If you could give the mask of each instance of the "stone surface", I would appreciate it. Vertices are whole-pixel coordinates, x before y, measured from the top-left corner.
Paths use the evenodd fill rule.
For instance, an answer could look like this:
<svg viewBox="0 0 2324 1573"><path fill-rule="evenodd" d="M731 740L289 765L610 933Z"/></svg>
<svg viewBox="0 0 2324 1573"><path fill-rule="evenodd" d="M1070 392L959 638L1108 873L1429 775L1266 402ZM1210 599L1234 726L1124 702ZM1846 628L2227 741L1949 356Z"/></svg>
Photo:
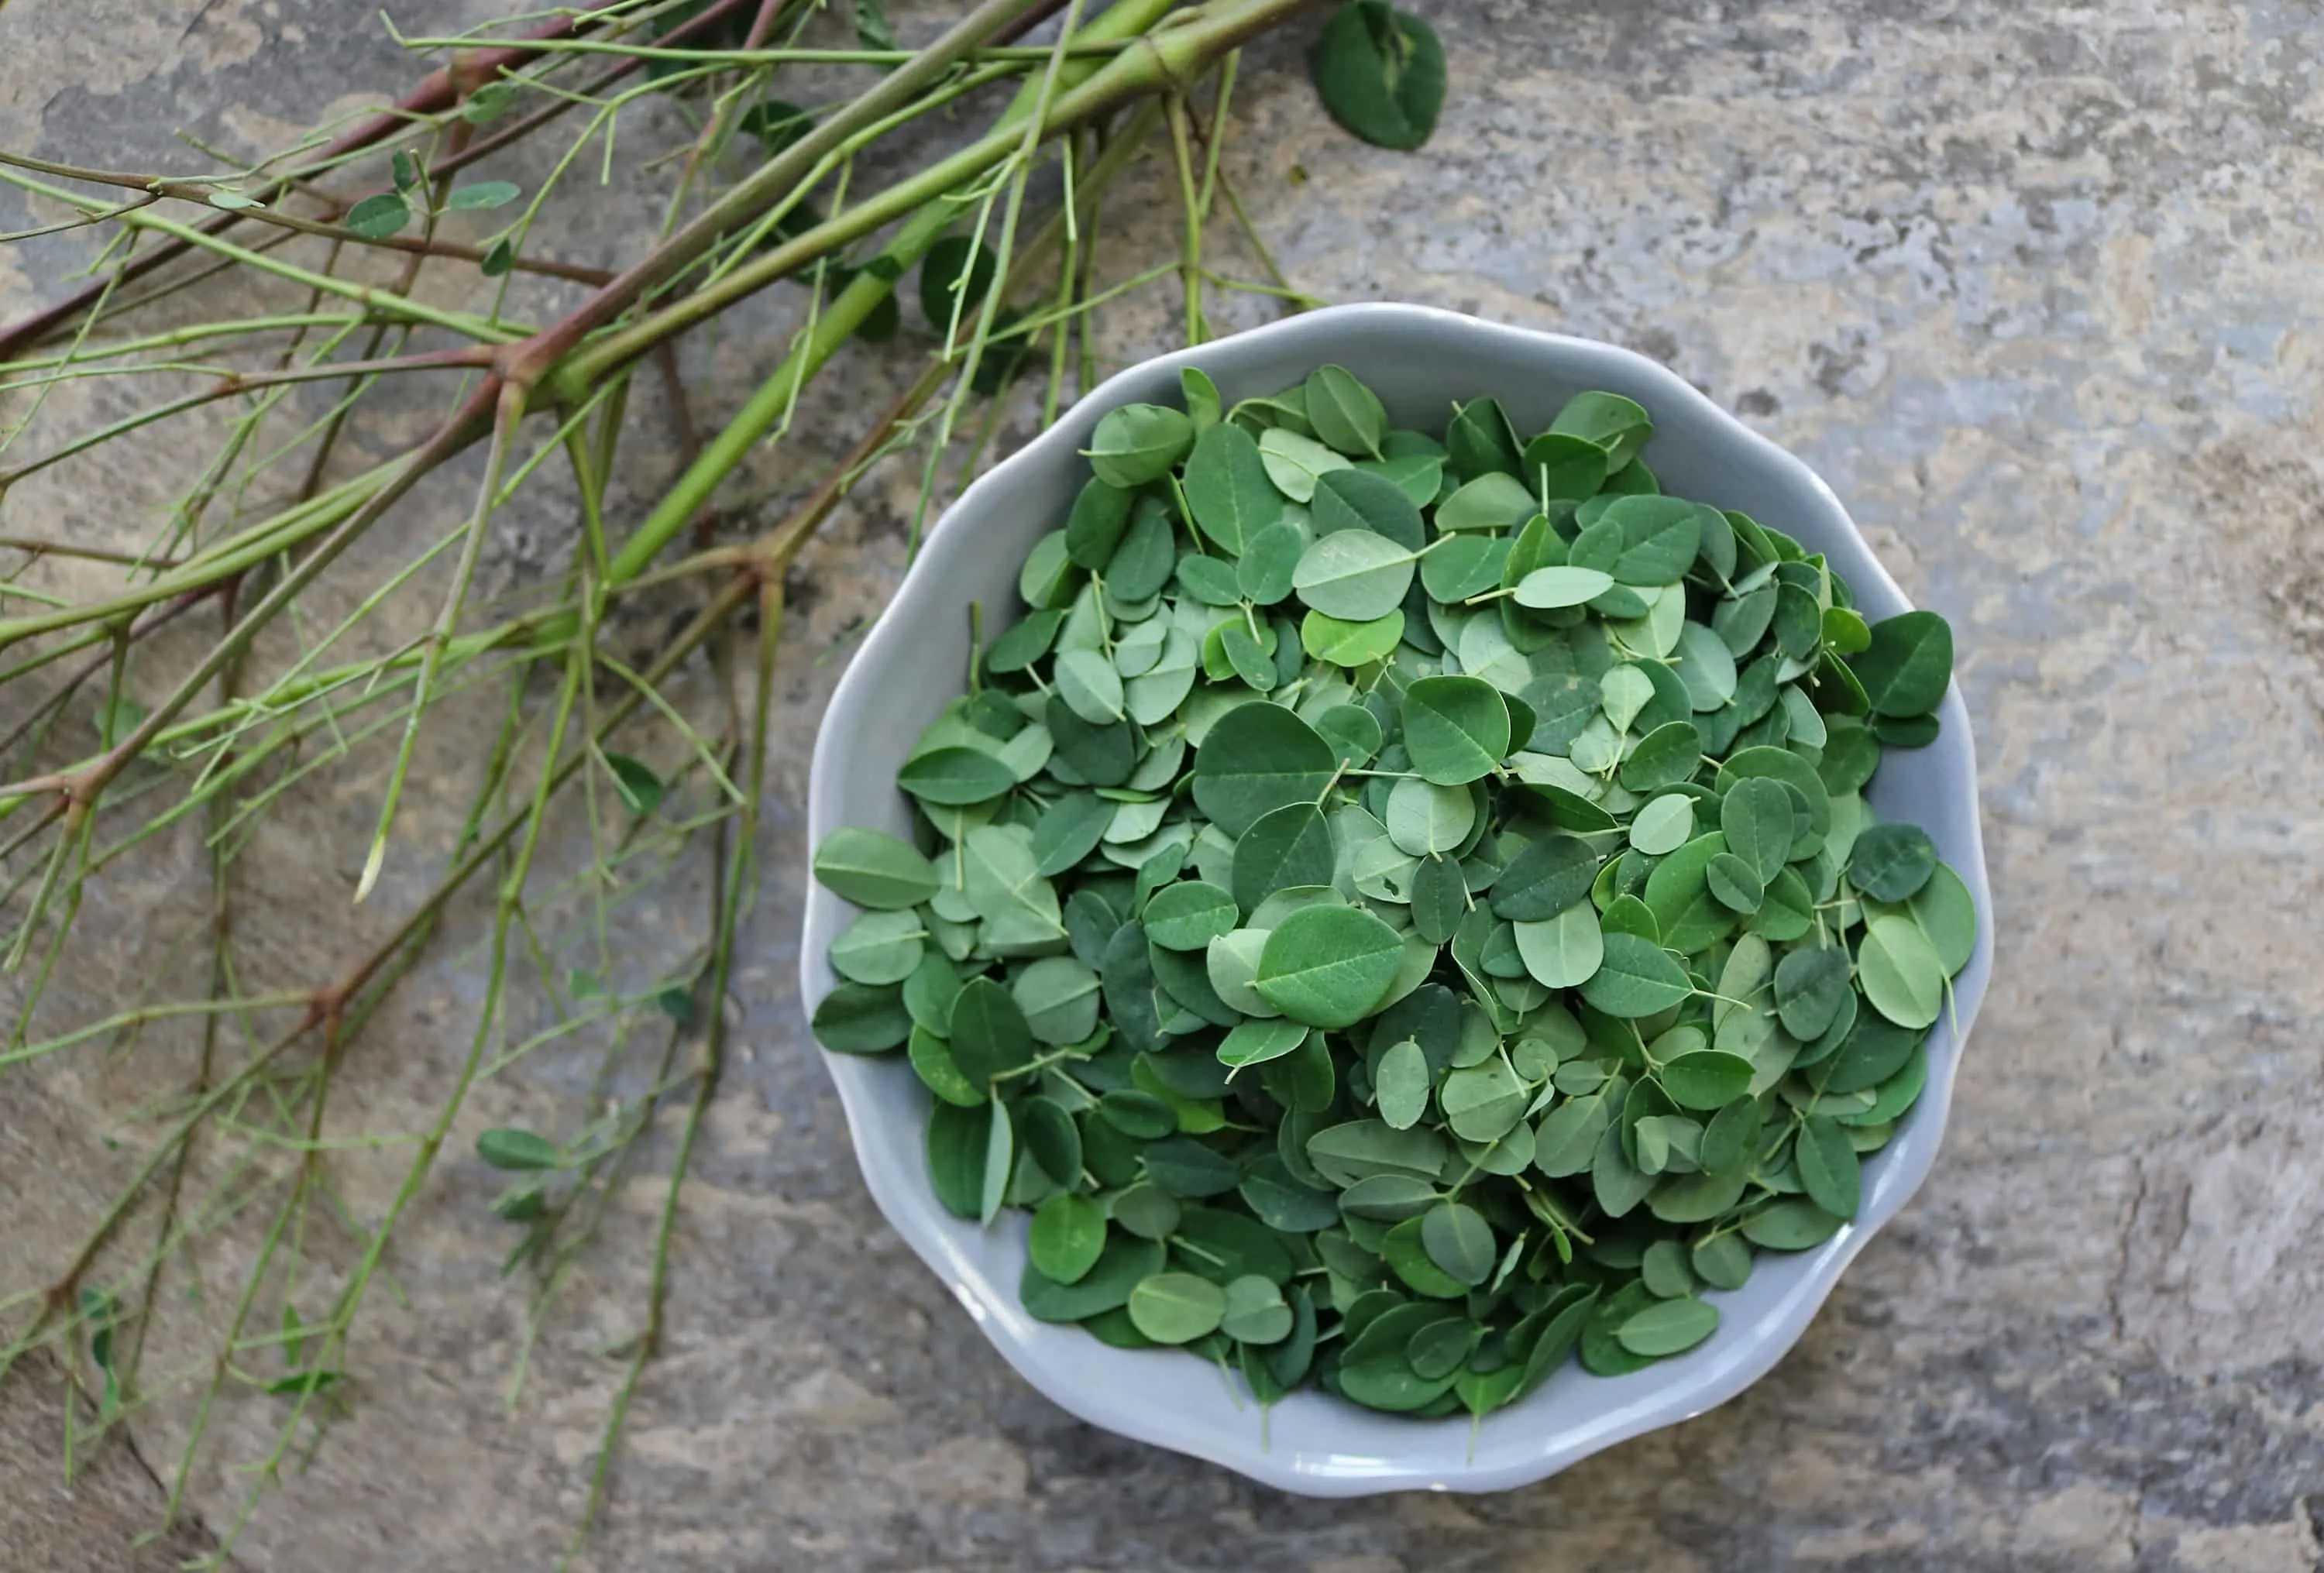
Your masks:
<svg viewBox="0 0 2324 1573"><path fill-rule="evenodd" d="M1434 5L1454 85L1436 142L1412 157L1362 148L1322 116L1287 41L1256 49L1240 81L1230 170L1288 273L1326 299L1408 299L1622 342L1663 358L1822 471L1914 598L1952 617L1978 741L2001 948L1938 1171L1776 1372L1727 1407L1509 1495L1320 1504L1282 1496L1072 1422L1017 1381L872 1209L791 998L806 748L848 642L900 572L914 479L890 466L799 565L741 1039L685 1191L665 1351L640 1391L606 1523L578 1565L608 1569L2302 1569L2324 1556L2324 818L2316 809L2324 698L2324 26L2299 0L1464 2ZM411 1213L354 1351L357 1401L237 1542L254 1568L544 1566L574 1520L640 1302L656 1185L632 1189L545 1326L514 1416L498 1398L523 1342L525 1286L496 1274L508 1231L485 1215L473 1131L511 1118L572 1129L587 1072L559 1060L481 1088ZM19 0L0 15L0 145L97 163L184 162L174 125L251 151L409 70L346 7L285 0ZM142 1090L129 1068L94 1063L0 1078L7 1290L50 1273L128 1162L97 1139ZM296 809L254 852L271 884L241 940L261 978L312 981L374 921L344 905L376 798L354 787ZM474 1016L475 916L466 914L346 1069L350 1131L424 1126ZM744 512L801 489L916 363L907 348L856 354L791 444L753 462ZM114 926L66 986L88 1003L154 964L152 923L199 913L184 866L113 899ZM715 419L770 362L769 339L745 331L688 348L696 405ZM1107 256L1168 255L1170 196L1151 178L1115 208ZM42 1519L21 1567L99 1566L112 1522ZM71 236L0 254L0 304L17 309L86 250ZM558 254L604 263L651 205L619 186ZM1104 318L1108 355L1130 359L1164 343L1176 302L1150 293ZM534 572L572 527L549 505L494 547L501 583ZM698 869L680 868L639 909L679 938L699 932ZM401 1160L360 1150L340 1170L359 1214L378 1217ZM117 477L150 502L183 482L175 428ZM60 485L9 497L10 529L70 529L75 498ZM174 1457L189 1416L165 1403L133 1423L149 1458ZM1 1497L52 1488L55 1463L0 1449ZM232 1521L243 1483L208 1468L192 1501L213 1529ZM263 1456L273 1421L240 1403L219 1421L240 1458ZM227 1230L205 1263L214 1294L239 1281L253 1244ZM53 1395L19 1373L0 1392L8 1436ZM450 487L411 510L402 547L456 515ZM446 1L397 13L407 26L483 12ZM410 435L389 419L355 435L374 455ZM354 1252L344 1233L314 1246L327 1278Z"/></svg>

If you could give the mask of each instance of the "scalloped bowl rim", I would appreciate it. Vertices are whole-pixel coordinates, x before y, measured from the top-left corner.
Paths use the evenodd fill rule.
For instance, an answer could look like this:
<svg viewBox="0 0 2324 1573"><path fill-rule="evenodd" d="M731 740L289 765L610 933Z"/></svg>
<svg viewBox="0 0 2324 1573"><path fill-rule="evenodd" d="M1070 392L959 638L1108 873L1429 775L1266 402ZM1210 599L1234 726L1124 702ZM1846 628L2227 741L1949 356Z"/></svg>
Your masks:
<svg viewBox="0 0 2324 1573"><path fill-rule="evenodd" d="M1917 1190L1934 1163L1967 1035L1989 977L1993 935L1968 714L1957 685L1942 701L1941 739L1874 784L1877 801L1895 773L1912 773L1911 796L1937 796L1917 813L1977 902L1977 950L1955 984L1953 1011L1930 1033L1927 1087L1887 1147L1869 1161L1859 1218L1810 1252L1762 1256L1744 1290L1711 1296L1725 1312L1720 1331L1696 1350L1630 1375L1599 1379L1570 1365L1525 1401L1488 1415L1473 1432L1466 1416L1425 1421L1374 1414L1314 1390L1294 1394L1266 1415L1220 1373L1176 1350L1113 1350L1075 1328L1033 1321L1015 1300L1025 1221L1013 1212L989 1232L948 1215L933 1196L919 1154L927 1095L899 1055L873 1061L818 1052L835 1081L865 1181L885 1218L959 1300L1010 1366L1056 1404L1106 1430L1221 1464L1277 1488L1321 1496L1408 1489L1498 1491L1537 1481L1617 1442L1705 1412L1756 1382L1795 1344L1849 1262ZM1105 381L1031 442L976 481L945 513L837 685L816 741L808 793L808 850L841 823L908 824L892 775L902 746L961 687L968 580L991 573L990 536L1063 519L1055 499L1087 475L1078 451L1101 412L1133 400L1176 401L1180 368L1201 366L1234 398L1244 382L1284 384L1324 361L1374 361L1366 380L1443 382L1451 372L1402 369L1416 347L1449 363L1520 363L1562 386L1614 387L1645 402L1657 422L1656 470L1671 474L1667 437L1683 427L1696 444L1729 450L1720 473L1784 499L1784 527L1831 557L1875 618L1910 607L1831 490L1802 460L1747 428L1666 367L1617 345L1484 322L1435 308L1373 304L1327 308L1140 363ZM808 1013L835 983L825 952L852 909L808 877L801 944L801 1001ZM943 679L899 688L895 668L939 663ZM854 779L879 742L894 751L866 784ZM1011 498L1028 490L1050 492L1050 502L1011 513ZM1467 393L1516 400L1513 389L1483 385ZM1010 587L1024 547L1016 546L1004 565ZM901 1104L915 1109L908 1133L896 1128Z"/></svg>

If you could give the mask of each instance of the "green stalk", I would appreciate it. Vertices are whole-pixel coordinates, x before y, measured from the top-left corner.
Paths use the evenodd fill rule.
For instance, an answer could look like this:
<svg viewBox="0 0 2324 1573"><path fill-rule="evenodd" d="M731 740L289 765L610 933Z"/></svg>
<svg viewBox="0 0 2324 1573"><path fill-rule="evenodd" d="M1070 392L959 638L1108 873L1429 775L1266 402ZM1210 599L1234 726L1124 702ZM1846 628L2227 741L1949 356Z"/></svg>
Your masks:
<svg viewBox="0 0 2324 1573"><path fill-rule="evenodd" d="M111 621L178 597L206 591L302 543L346 519L393 479L401 461L392 461L350 479L194 559L118 595L44 614L0 621L0 649L27 638L77 626Z"/></svg>
<svg viewBox="0 0 2324 1573"><path fill-rule="evenodd" d="M553 374L567 397L618 366L831 252L900 218L913 223L883 254L894 260L906 239L934 220L923 210L1019 154L1021 124L1039 84L1029 84L1018 101L985 137L637 323L574 353ZM1123 52L1055 99L1041 126L1046 136L1080 124L1133 99L1188 86L1212 62L1303 5L1306 0L1242 0L1217 15L1144 36L1146 48ZM1125 0L1091 26L1149 28L1169 8L1167 0Z"/></svg>
<svg viewBox="0 0 2324 1573"><path fill-rule="evenodd" d="M725 238L793 193L825 156L939 83L963 57L1046 0L986 0L907 65L900 67L745 179L595 296L587 304L513 352L504 371L511 381L530 389L592 334L605 327L650 292L661 288ZM587 378L585 392L603 378ZM569 379L560 379L561 389L576 385Z"/></svg>
<svg viewBox="0 0 2324 1573"><path fill-rule="evenodd" d="M886 266L863 269L825 306L810 331L672 486L613 559L610 576L616 584L642 572L782 417L801 382L815 374L893 290L893 280L932 248L956 216L940 198L960 181L952 171L956 157L905 186L924 189L920 197L899 204L892 190L831 222L858 224L866 234L904 211L919 208L881 252ZM974 167L958 177L979 172L1016 152L1040 99L1040 83L1029 81L984 138L968 151ZM813 242L828 223L627 332L642 336L712 290L746 294L802 262L768 273L768 266ZM1080 31L1079 42L1140 34L1167 13L1174 0L1122 0ZM620 348L626 334L618 334L576 356L573 374L587 381L591 358L641 353L650 340L638 339L626 350ZM1102 79L1148 58L1126 55L1093 75L1088 66L1067 66L1063 73L1083 91L1097 88ZM1051 128L1065 120L1077 92L1070 89L1054 101L1047 122ZM1261 5L1283 10L1296 0L1260 0ZM691 315L677 319L671 332L699 319ZM842 242L822 245L815 254L825 254ZM884 211L888 216L862 219L864 213ZM1084 108L1070 119L1096 112Z"/></svg>

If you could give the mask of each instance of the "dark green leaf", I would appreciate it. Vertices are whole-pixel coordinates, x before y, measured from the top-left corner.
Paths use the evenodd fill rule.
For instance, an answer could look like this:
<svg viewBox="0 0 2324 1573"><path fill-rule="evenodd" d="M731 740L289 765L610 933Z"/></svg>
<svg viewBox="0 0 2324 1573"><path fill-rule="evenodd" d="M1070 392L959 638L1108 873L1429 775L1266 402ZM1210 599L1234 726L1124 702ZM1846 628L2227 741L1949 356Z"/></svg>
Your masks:
<svg viewBox="0 0 2324 1573"><path fill-rule="evenodd" d="M1298 803L1276 809L1260 817L1236 842L1232 862L1232 904L1246 913L1253 912L1266 897L1286 888L1329 885L1333 876L1336 854L1324 814L1313 803Z"/></svg>
<svg viewBox="0 0 2324 1573"><path fill-rule="evenodd" d="M1763 1248L1789 1251L1808 1249L1831 1237L1846 1221L1822 1210L1811 1201L1800 1199L1780 1200L1748 1218L1740 1228L1745 1238Z"/></svg>
<svg viewBox="0 0 2324 1573"><path fill-rule="evenodd" d="M1078 493L1065 527L1067 557L1077 566L1093 571L1107 570L1127 529L1137 493L1093 477Z"/></svg>
<svg viewBox="0 0 2324 1573"><path fill-rule="evenodd" d="M1858 1156L1846 1131L1828 1118L1810 1117L1801 1127L1794 1147L1796 1170L1810 1200L1827 1213L1844 1219L1855 1218L1861 1202L1861 1172Z"/></svg>
<svg viewBox="0 0 2324 1573"><path fill-rule="evenodd" d="M1620 782L1627 790L1642 795L1655 793L1692 778L1702 759L1701 736L1691 721L1672 721L1642 737L1628 759L1620 766Z"/></svg>
<svg viewBox="0 0 2324 1573"><path fill-rule="evenodd" d="M1471 906L1466 879L1460 863L1442 854L1423 859L1411 881L1411 909L1415 932L1432 945L1449 942Z"/></svg>
<svg viewBox="0 0 2324 1573"><path fill-rule="evenodd" d="M1489 776L1509 750L1510 727L1508 709L1494 686L1474 676L1448 676L1416 679L1406 691L1401 711L1406 746L1414 767L1426 781L1438 786L1460 786Z"/></svg>
<svg viewBox="0 0 2324 1573"><path fill-rule="evenodd" d="M1342 367L1327 363L1310 373L1305 384L1305 409L1318 438L1346 455L1379 457L1388 428L1387 414L1374 392Z"/></svg>
<svg viewBox="0 0 2324 1573"><path fill-rule="evenodd" d="M1015 777L1007 765L983 750L954 744L935 749L908 759L898 775L899 784L908 792L927 803L954 807L979 803L1005 793L1015 785Z"/></svg>
<svg viewBox="0 0 2324 1573"><path fill-rule="evenodd" d="M918 289L919 304L925 318L940 335L951 332L956 320L964 330L975 324L980 306L997 275L997 260L990 250L968 235L943 236L929 249L923 262Z"/></svg>
<svg viewBox="0 0 2324 1573"><path fill-rule="evenodd" d="M1239 837L1267 812L1290 804L1316 801L1332 777L1337 761L1329 744L1287 708L1266 703L1251 703L1232 709L1213 726L1195 754L1193 795L1196 805L1226 833Z"/></svg>
<svg viewBox="0 0 2324 1573"><path fill-rule="evenodd" d="M1785 1030L1802 1041L1816 1039L1830 1026L1850 987L1850 966L1847 952L1837 945L1806 947L1785 954L1774 973L1774 997Z"/></svg>
<svg viewBox="0 0 2324 1573"><path fill-rule="evenodd" d="M1895 903L1909 900L1926 885L1937 864L1936 848L1926 832L1916 826L1902 823L1878 823L1860 832L1855 842L1848 867L1849 881L1864 896L1879 902Z"/></svg>
<svg viewBox="0 0 2324 1573"><path fill-rule="evenodd" d="M903 1044L912 1030L911 1016L902 1005L900 990L893 987L875 987L843 981L816 1006L810 1023L813 1035L827 1051L846 1053L880 1053Z"/></svg>
<svg viewBox="0 0 2324 1573"><path fill-rule="evenodd" d="M1183 481L1187 506L1202 533L1231 556L1240 556L1258 534L1278 520L1284 505L1261 461L1258 443L1240 427L1228 421L1208 427L1194 442Z"/></svg>
<svg viewBox="0 0 2324 1573"><path fill-rule="evenodd" d="M1904 720L1931 713L1942 699L1951 674L1954 644L1949 623L1935 612L1917 610L1872 624L1868 649L1849 659L1875 715Z"/></svg>
<svg viewBox="0 0 2324 1573"><path fill-rule="evenodd" d="M1463 483L1492 472L1517 478L1522 473L1520 451L1516 434L1503 408L1497 400L1487 396L1459 406L1446 430L1445 449L1453 474Z"/></svg>
<svg viewBox="0 0 2324 1573"><path fill-rule="evenodd" d="M625 808L641 816L652 814L662 802L665 785L651 768L630 756L607 751L603 757L614 777L616 793Z"/></svg>
<svg viewBox="0 0 2324 1573"><path fill-rule="evenodd" d="M1351 133L1377 146L1408 152L1423 145L1434 131L1445 93L1445 60L1442 46L1429 24L1379 0L1349 0L1327 23L1309 54L1310 71L1327 110Z"/></svg>
<svg viewBox="0 0 2324 1573"><path fill-rule="evenodd" d="M1076 1322L1126 1305L1136 1285L1164 1268L1165 1249L1158 1242L1116 1232L1109 1237L1093 1267L1071 1285L1049 1278L1029 1261L1019 1283L1019 1299L1028 1315L1047 1322ZM964 1110L955 1112L977 1122L977 1137L982 1139L982 1124L975 1111Z"/></svg>
<svg viewBox="0 0 2324 1573"><path fill-rule="evenodd" d="M965 982L954 1001L948 1036L955 1063L974 1086L981 1088L1032 1059L1036 1047L1023 1012L1008 989L990 978L977 978Z"/></svg>
<svg viewBox="0 0 2324 1573"><path fill-rule="evenodd" d="M1028 1258L1034 1267L1056 1283L1068 1285L1080 1282L1096 1265L1106 1242L1106 1218L1101 1206L1090 1197L1061 1193L1047 1199L1036 1211L1028 1237Z"/></svg>
<svg viewBox="0 0 2324 1573"><path fill-rule="evenodd" d="M1659 1081L1673 1101L1683 1108L1707 1111L1719 1109L1744 1094L1753 1079L1752 1062L1735 1054L1713 1051L1700 1051L1674 1058L1662 1066Z"/></svg>
<svg viewBox="0 0 2324 1573"><path fill-rule="evenodd" d="M1580 991L1591 1007L1625 1019L1649 1016L1682 1002L1692 990L1685 973L1674 958L1655 943L1632 934L1611 933L1605 935L1603 958L1598 970Z"/></svg>
<svg viewBox="0 0 2324 1573"><path fill-rule="evenodd" d="M1420 1237L1430 1262L1461 1284L1474 1288L1487 1282L1499 1257L1492 1230L1480 1212L1463 1203L1445 1201L1431 1209L1421 1219Z"/></svg>
<svg viewBox="0 0 2324 1573"><path fill-rule="evenodd" d="M899 48L881 0L854 0L854 26L858 41L865 49L893 51Z"/></svg>

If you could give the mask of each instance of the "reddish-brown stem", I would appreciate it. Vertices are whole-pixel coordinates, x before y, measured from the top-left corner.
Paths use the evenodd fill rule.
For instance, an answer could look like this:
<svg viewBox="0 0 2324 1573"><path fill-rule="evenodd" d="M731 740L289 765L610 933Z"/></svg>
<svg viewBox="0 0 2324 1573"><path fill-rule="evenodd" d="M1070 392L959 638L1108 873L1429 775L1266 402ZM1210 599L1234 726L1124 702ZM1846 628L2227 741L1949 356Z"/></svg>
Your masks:
<svg viewBox="0 0 2324 1573"><path fill-rule="evenodd" d="M52 791L64 794L74 810L84 812L222 668L237 658L251 639L416 483L469 446L489 428L503 387L501 378L487 375L467 396L456 412L398 470L279 580L255 607L209 650L188 676L125 738L84 766L0 786L0 798L28 796Z"/></svg>
<svg viewBox="0 0 2324 1573"><path fill-rule="evenodd" d="M488 254L485 249L431 235L423 238L398 235L378 238L362 236L336 224L300 218L275 208L249 214L278 226L346 243L424 257L436 257L481 263ZM611 282L614 276L610 271L547 259L512 257L511 265L517 271L600 287ZM334 198L330 204L336 208L343 207Z"/></svg>
<svg viewBox="0 0 2324 1573"><path fill-rule="evenodd" d="M141 419L149 420L183 413L221 400L274 386L381 375L395 373L466 368L482 370L491 365L493 351L487 346L461 346L383 359L320 363L313 366L224 375L212 387L151 408ZM8 471L0 471L0 489L88 449L85 445L62 448Z"/></svg>
<svg viewBox="0 0 2324 1573"><path fill-rule="evenodd" d="M822 159L860 131L904 106L943 77L958 60L1042 0L984 0L951 29L845 107L828 117L672 235L571 314L520 344L503 347L498 367L503 377L528 391L567 353L721 242L734 225L753 217L796 188Z"/></svg>
<svg viewBox="0 0 2324 1573"><path fill-rule="evenodd" d="M513 122L434 166L433 173L452 173L521 140L586 100L599 96L642 66L643 58L634 56L625 59L577 88L569 96L560 96L531 114ZM719 23L750 0L719 0L655 40L659 48L682 44Z"/></svg>
<svg viewBox="0 0 2324 1573"><path fill-rule="evenodd" d="M0 547L23 551L36 557L53 556L107 563L142 569L165 569L179 566L178 559L115 551L72 542L13 535L0 535Z"/></svg>
<svg viewBox="0 0 2324 1573"><path fill-rule="evenodd" d="M296 180L394 135L415 117L437 115L452 107L474 86L529 64L542 52L530 45L572 36L594 23L592 16L561 15L535 26L520 42L465 53L451 65L433 70L390 109L364 120L334 138L312 161L277 178L257 198L263 201L289 189ZM189 243L173 240L138 255L54 303L0 329L0 363L9 359L92 309L114 288L140 278L185 253ZM223 213L201 226L206 235L220 235L244 217L240 212Z"/></svg>

